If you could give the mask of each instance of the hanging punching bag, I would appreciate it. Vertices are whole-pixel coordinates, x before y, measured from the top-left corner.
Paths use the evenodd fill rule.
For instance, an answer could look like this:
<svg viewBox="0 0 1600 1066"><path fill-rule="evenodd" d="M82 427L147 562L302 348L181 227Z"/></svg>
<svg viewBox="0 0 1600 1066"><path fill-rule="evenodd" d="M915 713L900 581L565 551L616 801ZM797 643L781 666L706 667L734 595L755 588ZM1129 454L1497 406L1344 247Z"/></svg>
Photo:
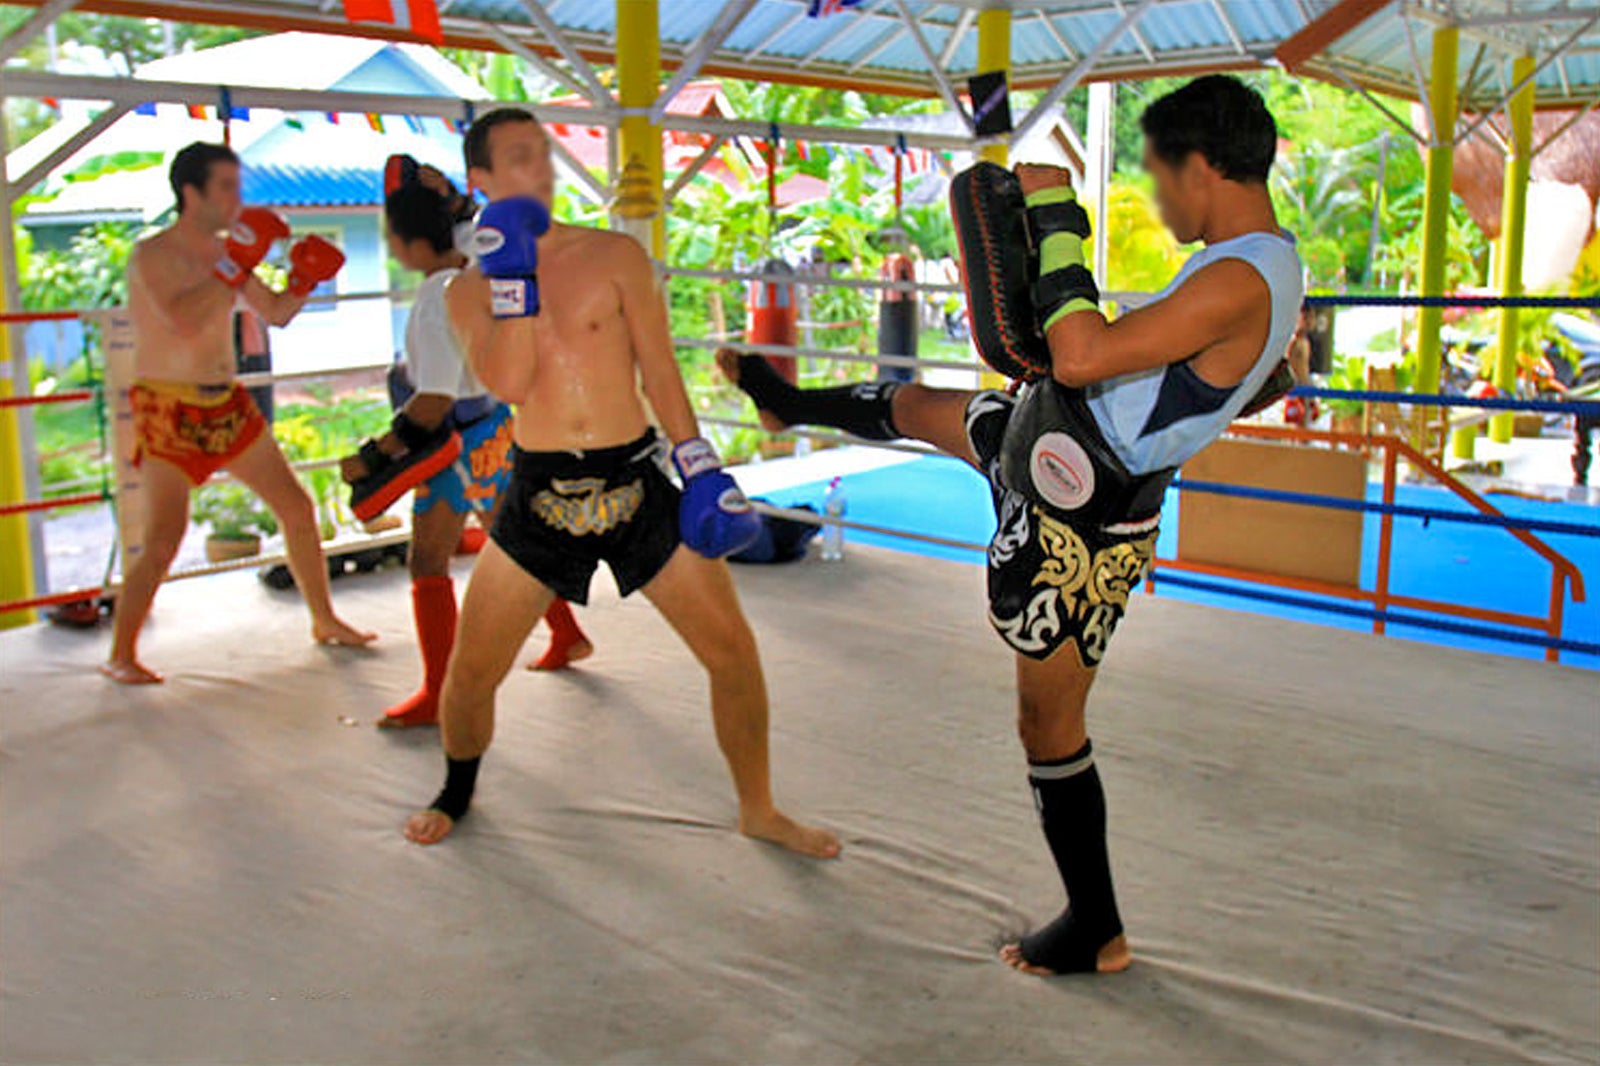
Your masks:
<svg viewBox="0 0 1600 1066"><path fill-rule="evenodd" d="M916 293L910 291L885 287L880 296L878 326L878 351L880 355L916 357L918 342ZM884 281L909 282L914 280L913 266L909 257L900 253L892 253L885 258L881 272ZM879 366L878 381L912 381L915 375L914 367Z"/></svg>
<svg viewBox="0 0 1600 1066"><path fill-rule="evenodd" d="M746 339L747 343L794 346L798 343L796 287L791 282L760 280L753 280L748 288ZM766 355L766 359L784 379L793 384L799 380L796 357ZM795 272L787 262L772 257L761 264L760 274L793 276ZM771 430L783 428L763 411L759 420Z"/></svg>

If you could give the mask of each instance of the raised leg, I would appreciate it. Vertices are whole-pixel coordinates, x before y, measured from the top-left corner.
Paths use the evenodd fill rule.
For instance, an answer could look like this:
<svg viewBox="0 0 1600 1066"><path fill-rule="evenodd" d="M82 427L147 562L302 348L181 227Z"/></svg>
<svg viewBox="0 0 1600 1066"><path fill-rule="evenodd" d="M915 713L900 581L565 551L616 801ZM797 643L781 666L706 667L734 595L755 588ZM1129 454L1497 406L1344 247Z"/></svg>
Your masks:
<svg viewBox="0 0 1600 1066"><path fill-rule="evenodd" d="M143 489L147 502L141 553L127 564L115 609L112 649L100 671L118 683L145 684L162 682L162 676L138 662L137 639L151 608L156 593L180 547L188 525L191 484L182 470L165 461L148 456L143 463Z"/></svg>
<svg viewBox="0 0 1600 1066"><path fill-rule="evenodd" d="M750 395L760 411L771 414L785 425L824 425L870 439L910 438L924 441L951 455L977 465L965 429L965 409L975 393L964 390L937 389L917 384L879 383L820 389L800 389L787 382L759 356L744 356L727 349L717 352L717 363L727 377Z"/></svg>
<svg viewBox="0 0 1600 1066"><path fill-rule="evenodd" d="M702 557L681 546L666 566L643 590L707 670L710 682L712 711L717 740L732 774L740 808L739 827L743 833L813 857L834 858L841 851L838 839L827 831L798 824L777 809L772 798L768 749L768 708L767 693L755 638L742 612L727 564Z"/></svg>

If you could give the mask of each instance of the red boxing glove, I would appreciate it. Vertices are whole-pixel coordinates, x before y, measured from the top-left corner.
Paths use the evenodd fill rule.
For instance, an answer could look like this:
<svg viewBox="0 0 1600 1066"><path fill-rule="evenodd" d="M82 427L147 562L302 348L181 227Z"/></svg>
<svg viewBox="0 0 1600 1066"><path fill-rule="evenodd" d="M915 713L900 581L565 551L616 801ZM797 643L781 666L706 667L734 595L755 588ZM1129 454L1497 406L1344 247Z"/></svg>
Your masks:
<svg viewBox="0 0 1600 1066"><path fill-rule="evenodd" d="M295 243L288 254L291 267L288 283L288 292L299 297L308 296L317 285L334 277L345 263L345 256L339 248L322 237L310 235Z"/></svg>
<svg viewBox="0 0 1600 1066"><path fill-rule="evenodd" d="M245 207L239 213L224 244L224 255L214 266L215 275L231 287L241 286L278 240L289 236L290 230L286 221L275 211L262 207Z"/></svg>

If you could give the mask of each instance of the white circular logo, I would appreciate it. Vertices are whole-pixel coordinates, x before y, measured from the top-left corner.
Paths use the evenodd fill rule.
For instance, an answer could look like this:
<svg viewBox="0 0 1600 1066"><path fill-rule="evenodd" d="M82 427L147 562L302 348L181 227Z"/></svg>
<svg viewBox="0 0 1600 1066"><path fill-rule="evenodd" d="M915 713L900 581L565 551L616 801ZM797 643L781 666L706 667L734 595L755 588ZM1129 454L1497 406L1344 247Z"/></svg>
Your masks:
<svg viewBox="0 0 1600 1066"><path fill-rule="evenodd" d="M1032 447L1029 466L1030 477L1037 491L1047 502L1064 510L1075 510L1087 504L1094 494L1095 478L1092 462L1083 447L1067 433L1050 432L1041 436Z"/></svg>
<svg viewBox="0 0 1600 1066"><path fill-rule="evenodd" d="M736 487L724 490L718 499L718 508L725 513L740 514L753 510L751 503L741 490Z"/></svg>
<svg viewBox="0 0 1600 1066"><path fill-rule="evenodd" d="M504 235L497 229L490 227L482 227L475 230L473 237L473 244L475 252L480 256L491 254L501 249L505 243Z"/></svg>

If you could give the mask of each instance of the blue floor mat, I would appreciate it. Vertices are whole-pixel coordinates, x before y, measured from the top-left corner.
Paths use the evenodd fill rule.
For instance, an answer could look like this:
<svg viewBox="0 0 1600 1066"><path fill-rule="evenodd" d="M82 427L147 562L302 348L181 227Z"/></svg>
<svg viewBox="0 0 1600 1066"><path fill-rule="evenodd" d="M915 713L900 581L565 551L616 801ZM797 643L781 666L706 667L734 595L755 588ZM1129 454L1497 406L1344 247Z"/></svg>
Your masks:
<svg viewBox="0 0 1600 1066"><path fill-rule="evenodd" d="M1550 565L1503 529L1448 521L1395 517L1390 589L1393 593L1539 616L1547 610L1551 579ZM945 457L928 457L843 478L849 519L871 525L981 544L993 533L994 517L987 483L965 463ZM1575 563L1589 587L1588 603L1574 603L1568 589L1562 637L1571 640L1600 644L1600 536L1540 534L1541 539ZM1355 630L1370 630L1370 621L1308 608L1259 601L1165 583L1160 593L1195 602ZM1532 658L1543 657L1542 647L1392 623L1388 632L1395 637ZM1600 508L1495 495L1490 500L1508 515L1600 528ZM982 553L924 544L896 537L848 531L847 541L981 564ZM1402 484L1397 490L1396 503L1459 512L1472 510L1447 489ZM827 483L818 481L771 493L766 498L783 505L809 503L821 510ZM1170 490L1157 554L1170 558L1176 553L1178 490ZM1365 518L1363 585L1373 587L1380 517L1372 513ZM1600 670L1600 656L1563 652L1562 662ZM1262 586L1205 578L1209 583L1264 592ZM1369 486L1369 500L1380 499L1380 485ZM1327 600L1319 601L1348 607L1352 601ZM1321 598L1302 593L1290 594L1317 601Z"/></svg>

